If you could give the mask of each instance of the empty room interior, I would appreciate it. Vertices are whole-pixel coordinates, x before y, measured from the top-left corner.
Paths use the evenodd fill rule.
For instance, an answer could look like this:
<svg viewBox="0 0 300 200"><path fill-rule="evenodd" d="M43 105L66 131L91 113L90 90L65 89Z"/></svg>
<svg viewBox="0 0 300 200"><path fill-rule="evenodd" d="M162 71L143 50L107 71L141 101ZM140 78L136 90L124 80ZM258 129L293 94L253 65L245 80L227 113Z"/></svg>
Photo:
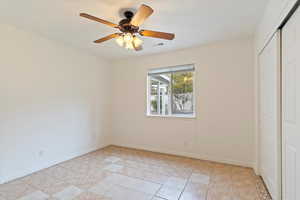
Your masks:
<svg viewBox="0 0 300 200"><path fill-rule="evenodd" d="M159 0L51 0L1 0L0 12L0 200L300 200L300 0Z"/></svg>

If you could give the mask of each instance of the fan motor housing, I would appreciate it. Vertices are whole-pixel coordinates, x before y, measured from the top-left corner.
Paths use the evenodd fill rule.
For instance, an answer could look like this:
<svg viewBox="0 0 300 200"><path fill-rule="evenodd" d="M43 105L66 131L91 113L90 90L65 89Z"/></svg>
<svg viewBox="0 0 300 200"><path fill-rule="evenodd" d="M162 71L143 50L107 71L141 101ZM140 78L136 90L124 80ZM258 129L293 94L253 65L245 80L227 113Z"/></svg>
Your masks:
<svg viewBox="0 0 300 200"><path fill-rule="evenodd" d="M126 18L121 20L119 23L120 29L120 31L124 32L137 33L139 29L139 27L132 25L130 23L131 20L134 15L135 14L131 11L126 11L125 10L124 15Z"/></svg>

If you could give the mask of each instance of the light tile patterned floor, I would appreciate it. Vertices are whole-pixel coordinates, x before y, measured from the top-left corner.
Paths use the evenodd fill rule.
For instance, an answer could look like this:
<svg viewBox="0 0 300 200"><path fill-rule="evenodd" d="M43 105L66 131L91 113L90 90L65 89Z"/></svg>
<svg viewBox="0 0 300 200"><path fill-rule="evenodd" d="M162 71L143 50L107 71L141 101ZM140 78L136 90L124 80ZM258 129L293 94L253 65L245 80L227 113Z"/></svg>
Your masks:
<svg viewBox="0 0 300 200"><path fill-rule="evenodd" d="M261 179L254 174L252 169L200 160L124 148L111 146L104 149L90 153L33 174L15 181L0 185L0 200L113 200L269 200L270 198L263 185Z"/></svg>

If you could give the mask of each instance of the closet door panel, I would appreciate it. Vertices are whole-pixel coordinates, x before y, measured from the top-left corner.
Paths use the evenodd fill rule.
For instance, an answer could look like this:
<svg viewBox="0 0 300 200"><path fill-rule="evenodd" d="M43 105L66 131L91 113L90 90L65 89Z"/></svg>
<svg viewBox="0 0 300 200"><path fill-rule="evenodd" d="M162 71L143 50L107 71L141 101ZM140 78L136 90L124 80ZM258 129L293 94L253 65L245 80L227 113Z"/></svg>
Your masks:
<svg viewBox="0 0 300 200"><path fill-rule="evenodd" d="M276 33L260 55L259 59L260 75L260 141L260 173L264 180L273 199L279 199L280 193L280 189L281 153L280 120L280 57L280 34Z"/></svg>
<svg viewBox="0 0 300 200"><path fill-rule="evenodd" d="M283 117L282 122L283 148L283 199L288 200L300 200L300 117L300 66L300 8L295 13L283 28L282 32L282 101L283 105L282 110Z"/></svg>

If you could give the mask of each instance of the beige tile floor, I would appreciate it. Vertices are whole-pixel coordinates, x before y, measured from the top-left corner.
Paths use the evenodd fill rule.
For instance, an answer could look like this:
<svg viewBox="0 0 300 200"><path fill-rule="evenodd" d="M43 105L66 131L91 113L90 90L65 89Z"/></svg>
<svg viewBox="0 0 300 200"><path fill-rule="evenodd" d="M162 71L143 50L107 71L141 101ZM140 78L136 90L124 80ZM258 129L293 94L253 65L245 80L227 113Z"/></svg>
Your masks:
<svg viewBox="0 0 300 200"><path fill-rule="evenodd" d="M0 185L0 200L108 200L251 200L270 199L259 177L254 174L253 170L246 168L200 160L155 153L112 146L90 153L14 181Z"/></svg>

